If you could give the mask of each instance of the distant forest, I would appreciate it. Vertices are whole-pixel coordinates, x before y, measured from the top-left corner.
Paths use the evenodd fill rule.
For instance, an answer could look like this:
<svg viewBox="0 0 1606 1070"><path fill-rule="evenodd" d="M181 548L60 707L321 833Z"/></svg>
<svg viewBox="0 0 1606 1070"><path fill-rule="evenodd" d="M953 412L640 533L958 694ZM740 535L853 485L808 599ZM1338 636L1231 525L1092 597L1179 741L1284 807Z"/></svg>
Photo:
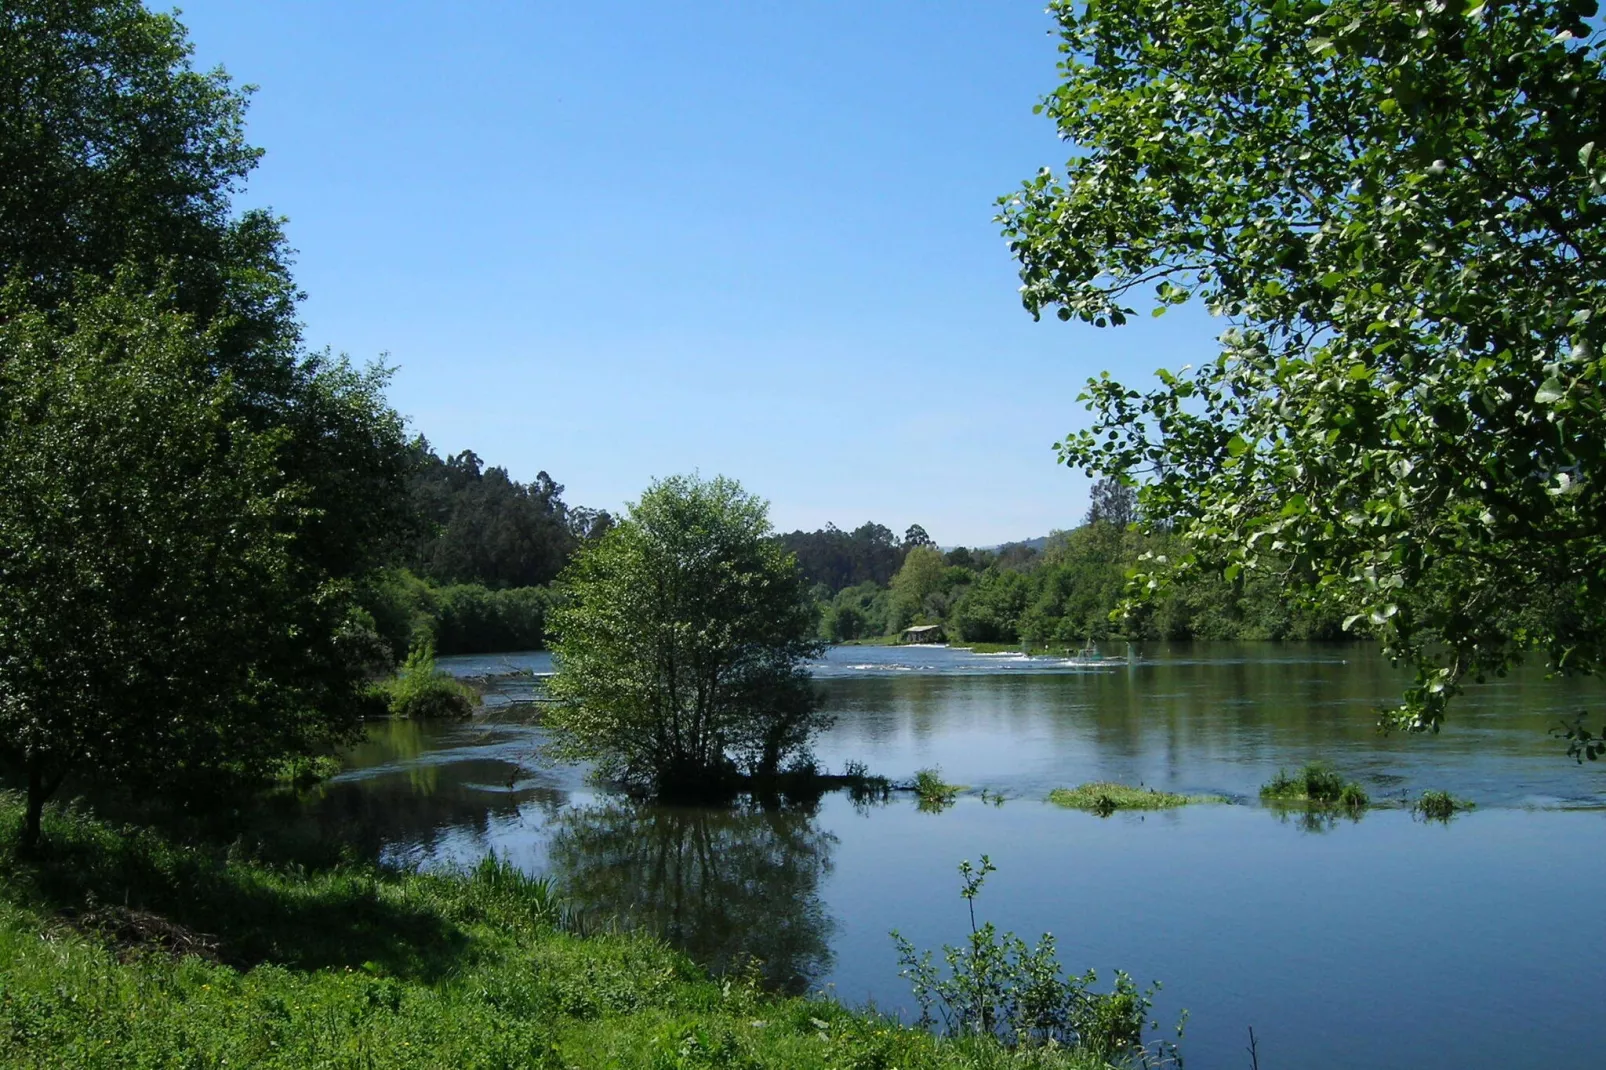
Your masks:
<svg viewBox="0 0 1606 1070"><path fill-rule="evenodd" d="M849 531L834 526L777 535L811 585L823 637L834 642L888 638L913 625L938 624L949 641L977 643L1067 645L1110 639L1324 639L1344 636L1339 620L1311 616L1286 601L1279 586L1261 572L1253 580L1206 577L1151 603L1130 618L1111 619L1125 591L1127 573L1145 553L1178 552L1170 536L1139 534L1135 528L1136 502L1132 489L1108 479L1096 485L1090 510L1080 525L1047 538L983 549L960 547L943 552L918 523L899 535L881 523L867 522ZM394 661L422 643L442 654L499 652L543 648L553 582L578 548L605 533L614 522L609 512L565 503L564 488L543 471L526 484L468 450L441 457L422 436L414 441L409 493L414 522L397 547L394 566L372 580L363 600Z"/></svg>

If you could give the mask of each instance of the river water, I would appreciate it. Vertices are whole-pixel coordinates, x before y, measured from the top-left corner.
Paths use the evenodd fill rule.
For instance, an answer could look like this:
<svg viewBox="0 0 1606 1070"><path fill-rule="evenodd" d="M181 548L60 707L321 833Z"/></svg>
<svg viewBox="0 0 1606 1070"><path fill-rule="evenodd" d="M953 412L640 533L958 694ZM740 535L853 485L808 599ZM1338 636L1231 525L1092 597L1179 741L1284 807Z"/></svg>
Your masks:
<svg viewBox="0 0 1606 1070"><path fill-rule="evenodd" d="M1606 763L1578 766L1549 732L1563 720L1606 707L1600 684L1521 673L1473 688L1437 737L1379 736L1375 711L1405 680L1365 645L1159 644L1133 648L1130 659L1089 664L933 647L834 647L814 672L835 724L816 747L822 764L837 771L850 759L897 780L927 766L972 789L943 813L921 813L907 795L868 807L834 794L813 808L720 810L638 807L595 788L579 770L542 761L538 675L493 680L483 716L463 724L380 723L314 803L318 821L382 858L428 866L469 863L492 851L556 878L593 919L619 918L658 932L717 970L758 957L771 984L793 991L827 988L846 1001L909 1014L912 1003L887 932L895 927L921 948L959 941L968 927L955 866L986 852L997 867L978 901L978 913L1029 939L1053 931L1065 966L1164 982L1155 1007L1163 1024L1190 1012L1182 1047L1190 1067L1248 1067L1248 1027L1254 1026L1262 1068L1575 1066L1596 1064L1606 961L1599 895L1606 884ZM1307 820L1260 806L1257 789L1278 770L1322 757L1387 805L1439 788L1478 804L1447 823L1423 822L1403 808L1376 808L1358 819ZM1103 818L1046 804L1050 789L1106 779L1229 797L1232 803ZM441 659L458 675L551 671L546 654Z"/></svg>

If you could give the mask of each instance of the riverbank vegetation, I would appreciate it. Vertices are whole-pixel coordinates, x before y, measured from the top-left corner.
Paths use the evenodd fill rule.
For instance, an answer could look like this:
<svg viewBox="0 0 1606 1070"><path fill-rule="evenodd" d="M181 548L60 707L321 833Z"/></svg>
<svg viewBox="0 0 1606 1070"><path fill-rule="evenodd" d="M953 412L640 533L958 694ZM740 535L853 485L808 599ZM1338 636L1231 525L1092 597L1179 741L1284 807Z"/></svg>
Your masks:
<svg viewBox="0 0 1606 1070"><path fill-rule="evenodd" d="M1135 787L1115 782L1089 782L1074 788L1055 789L1048 795L1048 801L1060 806L1085 810L1104 816L1111 814L1118 810L1155 810L1168 809L1194 804L1227 802L1224 796L1203 794L1199 795L1184 795L1142 786Z"/></svg>
<svg viewBox="0 0 1606 1070"><path fill-rule="evenodd" d="M1095 501L1083 525L1034 542L1010 544L991 550L939 550L916 528L900 544L880 525L865 525L849 536L835 529L784 536L785 544L810 550L817 543L849 549L868 542L860 555L880 568L848 569L835 557L816 550L798 557L820 608L821 635L833 642L884 642L913 625L939 625L945 640L991 650L1018 649L1024 644L1040 649L1079 650L1089 642L1166 639L1348 639L1341 616L1312 614L1285 599L1275 579L1268 575L1227 578L1201 575L1154 600L1123 613L1128 573L1153 556L1185 553L1187 549L1168 533L1142 533L1132 527L1137 503L1132 488L1109 478L1096 487ZM877 577L896 562L885 581Z"/></svg>
<svg viewBox="0 0 1606 1070"><path fill-rule="evenodd" d="M549 884L494 859L457 873L419 873L352 865L320 868L254 857L243 842L176 841L151 828L113 827L79 811L52 812L44 823L49 852L22 858L16 836L24 802L0 795L0 991L0 1062L19 1068L195 1065L300 1068L308 1066L666 1068L899 1066L912 1068L1086 1070L1106 1065L1091 1049L1036 1048L1013 1051L990 1036L940 1037L826 1000L766 995L747 973L714 980L683 956L646 936L603 932L581 938L564 930L564 910Z"/></svg>

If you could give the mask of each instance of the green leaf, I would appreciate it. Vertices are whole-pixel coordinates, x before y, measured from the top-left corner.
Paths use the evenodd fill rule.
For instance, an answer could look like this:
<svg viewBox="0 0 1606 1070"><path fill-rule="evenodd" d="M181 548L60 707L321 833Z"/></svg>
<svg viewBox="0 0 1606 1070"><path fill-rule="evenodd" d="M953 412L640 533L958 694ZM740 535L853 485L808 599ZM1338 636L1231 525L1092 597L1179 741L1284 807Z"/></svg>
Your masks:
<svg viewBox="0 0 1606 1070"><path fill-rule="evenodd" d="M1535 394L1534 399L1536 403L1546 405L1553 404L1565 397L1566 391L1564 386L1554 376L1544 382Z"/></svg>

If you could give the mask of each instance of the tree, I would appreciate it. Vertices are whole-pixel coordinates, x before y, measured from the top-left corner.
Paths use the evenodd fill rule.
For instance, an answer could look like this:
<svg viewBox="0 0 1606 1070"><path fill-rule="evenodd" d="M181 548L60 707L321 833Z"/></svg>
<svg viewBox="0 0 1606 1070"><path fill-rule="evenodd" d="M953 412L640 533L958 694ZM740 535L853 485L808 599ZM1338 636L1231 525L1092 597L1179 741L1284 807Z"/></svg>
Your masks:
<svg viewBox="0 0 1606 1070"><path fill-rule="evenodd" d="M1114 475L1097 479L1091 490L1089 511L1085 521L1088 525L1103 523L1111 525L1123 530L1137 519L1137 497L1135 489Z"/></svg>
<svg viewBox="0 0 1606 1070"><path fill-rule="evenodd" d="M0 762L21 769L31 788L25 839L35 840L42 801L72 772L179 793L211 778L261 777L278 758L343 736L357 715L356 689L376 639L354 604L353 579L380 563L405 525L403 425L382 399L386 375L302 348L281 222L262 210L234 214L232 197L261 154L242 137L245 97L222 72L194 72L182 26L129 0L98 4L50 0L17 0L0 13L0 363L0 467L6 487L0 522Z"/></svg>
<svg viewBox="0 0 1606 1070"><path fill-rule="evenodd" d="M1148 473L1140 496L1146 516L1173 523L1184 552L1152 563L1137 588L1153 595L1193 570L1279 571L1278 584L1311 607L1375 627L1388 653L1417 666L1418 675L1393 723L1431 730L1464 680L1500 672L1533 651L1559 671L1595 672L1606 649L1606 365L1606 271L1606 78L1594 2L1452 4L1298 0L1104 0L1052 5L1062 31L1062 83L1041 105L1078 152L1061 176L1045 171L1003 201L1000 219L1020 264L1026 308L1103 326L1123 324L1151 286L1157 313L1194 298L1228 321L1219 357L1191 373L1159 372L1159 387L1142 393L1105 376L1088 384L1094 426L1061 442L1061 459L1092 474Z"/></svg>
<svg viewBox="0 0 1606 1070"><path fill-rule="evenodd" d="M724 477L708 481L682 476L654 483L609 532L579 552L559 581L564 601L551 617L557 671L550 688L557 702L546 720L564 757L595 762L602 773L661 796L709 795L728 791L742 773L773 777L787 761L806 758L809 741L824 726L804 662L821 652L814 604L794 558L771 537L766 504Z"/></svg>
<svg viewBox="0 0 1606 1070"><path fill-rule="evenodd" d="M892 619L888 621L890 630L898 631L907 626L921 613L928 597L941 589L947 567L943 556L934 546L915 546L909 550L898 573L892 577L890 587L889 612Z"/></svg>
<svg viewBox="0 0 1606 1070"><path fill-rule="evenodd" d="M529 484L513 480L504 467L485 468L482 459L468 449L447 458L436 457L427 440L419 437L412 445L415 466L409 489L423 528L408 553L410 564L424 576L441 583L478 583L492 588L533 587L552 582L581 542L604 532L611 520L605 512L569 508L562 499L564 489L543 470Z"/></svg>
<svg viewBox="0 0 1606 1070"><path fill-rule="evenodd" d="M357 725L351 603L298 558L299 541L318 525L306 492L282 466L283 435L255 429L232 413L236 384L210 374L215 336L142 294L115 291L47 314L11 305L0 316L0 758L24 776L28 795L23 841L33 846L44 803L71 772L148 787L260 775L280 757L343 738Z"/></svg>
<svg viewBox="0 0 1606 1070"><path fill-rule="evenodd" d="M914 524L907 528L903 540L904 549L933 545L933 541L921 525Z"/></svg>
<svg viewBox="0 0 1606 1070"><path fill-rule="evenodd" d="M262 156L243 136L247 97L222 70L194 71L184 29L173 16L149 12L136 0L90 3L74 0L9 0L0 18L0 195L0 277L25 286L29 301L46 308L71 299L82 275L107 279L121 269L151 285L171 280L170 299L203 326L216 323L212 360L240 372L242 364L263 371L263 348L296 336L296 299L281 222L265 209L233 214L232 197Z"/></svg>

